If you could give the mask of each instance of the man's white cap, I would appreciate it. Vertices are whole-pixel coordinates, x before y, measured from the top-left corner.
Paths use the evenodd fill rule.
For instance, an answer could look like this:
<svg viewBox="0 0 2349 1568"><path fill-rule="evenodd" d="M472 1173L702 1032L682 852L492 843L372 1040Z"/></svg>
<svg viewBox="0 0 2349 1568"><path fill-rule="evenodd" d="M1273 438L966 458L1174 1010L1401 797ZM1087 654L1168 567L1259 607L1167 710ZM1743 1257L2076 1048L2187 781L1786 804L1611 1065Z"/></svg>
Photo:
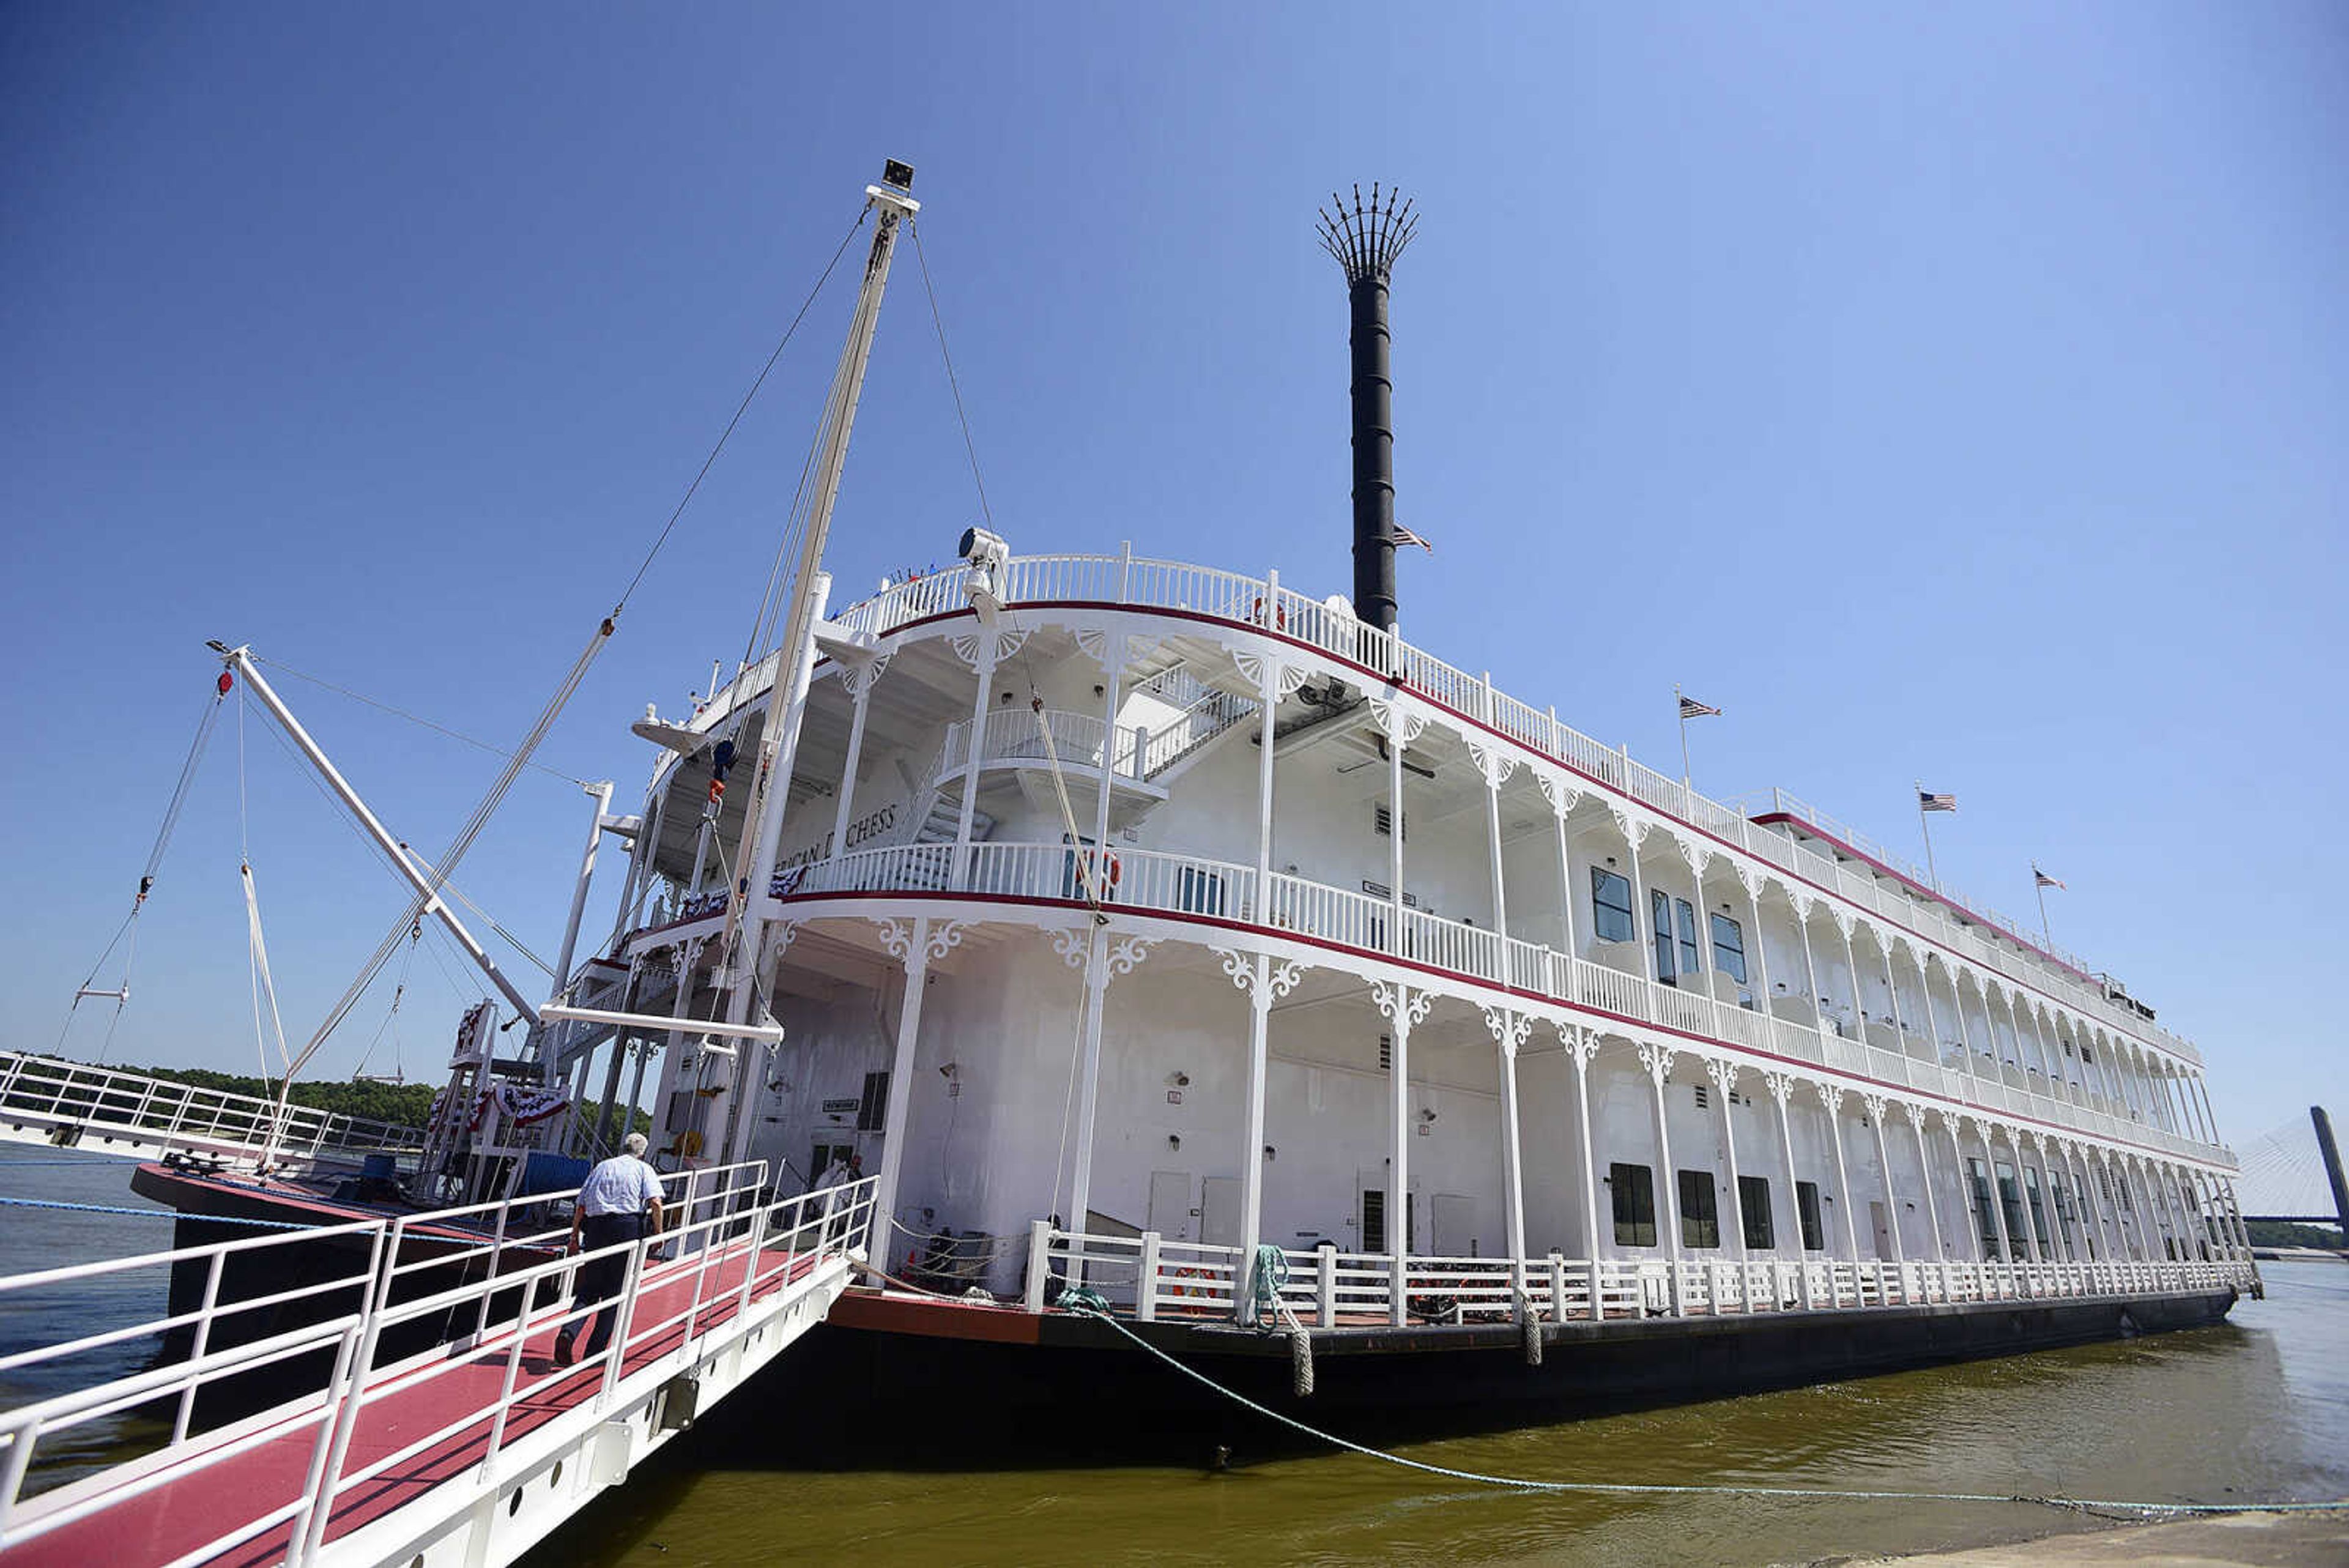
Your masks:
<svg viewBox="0 0 2349 1568"><path fill-rule="evenodd" d="M649 1145L645 1134L631 1131L624 1139L623 1145L625 1151L633 1156L642 1156Z"/></svg>

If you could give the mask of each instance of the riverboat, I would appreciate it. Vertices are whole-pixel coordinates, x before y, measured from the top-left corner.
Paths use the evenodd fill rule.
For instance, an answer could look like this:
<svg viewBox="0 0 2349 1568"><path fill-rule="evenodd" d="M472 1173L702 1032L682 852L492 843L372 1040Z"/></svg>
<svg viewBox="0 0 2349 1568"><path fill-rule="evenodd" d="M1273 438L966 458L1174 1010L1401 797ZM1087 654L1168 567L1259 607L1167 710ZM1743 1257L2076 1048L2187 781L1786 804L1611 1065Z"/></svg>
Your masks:
<svg viewBox="0 0 2349 1568"><path fill-rule="evenodd" d="M1047 1407L1099 1395L1167 1407L1215 1398L1128 1345L1129 1333L1253 1396L1386 1407L1585 1397L1665 1397L2214 1322L2257 1282L2198 1052L2119 982L1785 791L1717 802L1400 636L1389 393L1387 290L1413 221L1388 192L1340 204L1324 233L1350 288L1355 421L1353 593L1330 593L1308 540L1284 539L1289 559L1237 571L1136 554L1021 555L988 528L967 532L949 567L840 596L822 570L824 533L912 173L893 164L821 445L791 614L772 651L679 713L633 723L656 757L640 803L598 792L570 923L576 933L598 843L626 846L616 921L502 1064L492 1001L470 1014L419 1176L442 1201L518 1189L532 1161L587 1158L617 1143L611 1106L650 1101L657 1162L675 1171L763 1160L781 1183L813 1184L855 1162L877 1179L867 1276L784 1374L934 1397L942 1386ZM601 1125L544 1110L598 1098Z"/></svg>

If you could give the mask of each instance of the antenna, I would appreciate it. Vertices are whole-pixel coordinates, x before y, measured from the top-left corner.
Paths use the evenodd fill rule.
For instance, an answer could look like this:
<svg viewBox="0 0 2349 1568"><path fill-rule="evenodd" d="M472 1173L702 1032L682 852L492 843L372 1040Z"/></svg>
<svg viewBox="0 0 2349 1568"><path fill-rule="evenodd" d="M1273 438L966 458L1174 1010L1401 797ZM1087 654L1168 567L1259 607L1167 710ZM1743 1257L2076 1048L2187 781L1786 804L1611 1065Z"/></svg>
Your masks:
<svg viewBox="0 0 2349 1568"><path fill-rule="evenodd" d="M1359 619L1389 632L1396 624L1392 396L1388 293L1393 266L1414 234L1417 221L1413 203L1393 188L1376 182L1366 202L1358 184L1353 186L1351 202L1333 192L1330 209L1319 210L1318 238L1345 272L1350 305L1354 609Z"/></svg>

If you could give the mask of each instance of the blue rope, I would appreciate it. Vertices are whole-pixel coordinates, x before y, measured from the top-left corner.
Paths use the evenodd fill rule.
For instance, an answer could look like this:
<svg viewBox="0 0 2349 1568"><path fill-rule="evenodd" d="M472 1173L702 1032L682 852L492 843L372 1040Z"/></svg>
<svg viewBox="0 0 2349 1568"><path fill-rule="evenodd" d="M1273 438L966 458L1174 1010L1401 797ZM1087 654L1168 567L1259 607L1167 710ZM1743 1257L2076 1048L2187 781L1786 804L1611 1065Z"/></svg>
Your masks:
<svg viewBox="0 0 2349 1568"><path fill-rule="evenodd" d="M81 1203L7 1197L0 1197L0 1205L22 1208L35 1208L157 1219L179 1219L181 1215L174 1210ZM274 1221L221 1216L200 1215L191 1217L206 1222L286 1230L306 1230L316 1228L306 1223Z"/></svg>

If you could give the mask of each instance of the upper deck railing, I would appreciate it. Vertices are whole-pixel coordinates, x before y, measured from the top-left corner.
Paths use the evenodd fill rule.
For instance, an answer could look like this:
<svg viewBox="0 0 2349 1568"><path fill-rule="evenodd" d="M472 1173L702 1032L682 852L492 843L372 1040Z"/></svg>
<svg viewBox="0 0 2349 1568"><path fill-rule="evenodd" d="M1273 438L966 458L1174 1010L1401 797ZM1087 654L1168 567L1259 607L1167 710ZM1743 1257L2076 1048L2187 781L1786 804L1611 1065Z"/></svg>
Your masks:
<svg viewBox="0 0 2349 1568"><path fill-rule="evenodd" d="M1904 868L1899 858L1791 796L1773 795L1782 808L1869 856L1929 893L1920 898L1816 853L1799 856L1791 837L1633 760L1626 748L1609 747L1495 688L1488 676L1471 675L1327 604L1263 578L1180 563L1123 556L1056 555L1012 557L1003 596L1009 613L1039 604L1100 603L1143 607L1220 621L1288 639L1380 675L1619 794L1784 868L1812 878L1857 904L1911 925L1999 973L2044 992L2150 1047L2199 1065L2203 1058L2191 1044L2112 1002L2085 980L2085 961L2054 955L2021 935L2016 922L1990 913ZM964 610L968 566L957 566L890 587L838 613L833 621L850 633L880 636L917 620ZM723 713L772 677L771 661L749 669L705 712Z"/></svg>
<svg viewBox="0 0 2349 1568"><path fill-rule="evenodd" d="M424 1146L424 1129L288 1104L282 1117L272 1100L14 1051L0 1051L0 1125L19 1121L58 1141L78 1143L91 1135L138 1147L189 1150L249 1160L272 1145L280 1158L312 1158L337 1153L413 1155Z"/></svg>
<svg viewBox="0 0 2349 1568"><path fill-rule="evenodd" d="M2052 1083L2039 1069L1996 1062L1957 1041L1882 1024L1866 1026L1857 1036L1666 985L1634 973L1406 907L1398 923L1391 900L1278 872L1260 891L1254 867L1122 845L1108 857L1102 897L1116 907L1240 923L1329 945L1384 955L1510 990L1590 1008L1671 1031L2206 1162L2234 1166L2229 1151L2159 1127L2075 1079ZM1072 901L1082 898L1077 854L1066 845L986 841L969 846L958 883L953 844L913 844L852 852L795 871L787 897L798 900L838 894L903 892Z"/></svg>

